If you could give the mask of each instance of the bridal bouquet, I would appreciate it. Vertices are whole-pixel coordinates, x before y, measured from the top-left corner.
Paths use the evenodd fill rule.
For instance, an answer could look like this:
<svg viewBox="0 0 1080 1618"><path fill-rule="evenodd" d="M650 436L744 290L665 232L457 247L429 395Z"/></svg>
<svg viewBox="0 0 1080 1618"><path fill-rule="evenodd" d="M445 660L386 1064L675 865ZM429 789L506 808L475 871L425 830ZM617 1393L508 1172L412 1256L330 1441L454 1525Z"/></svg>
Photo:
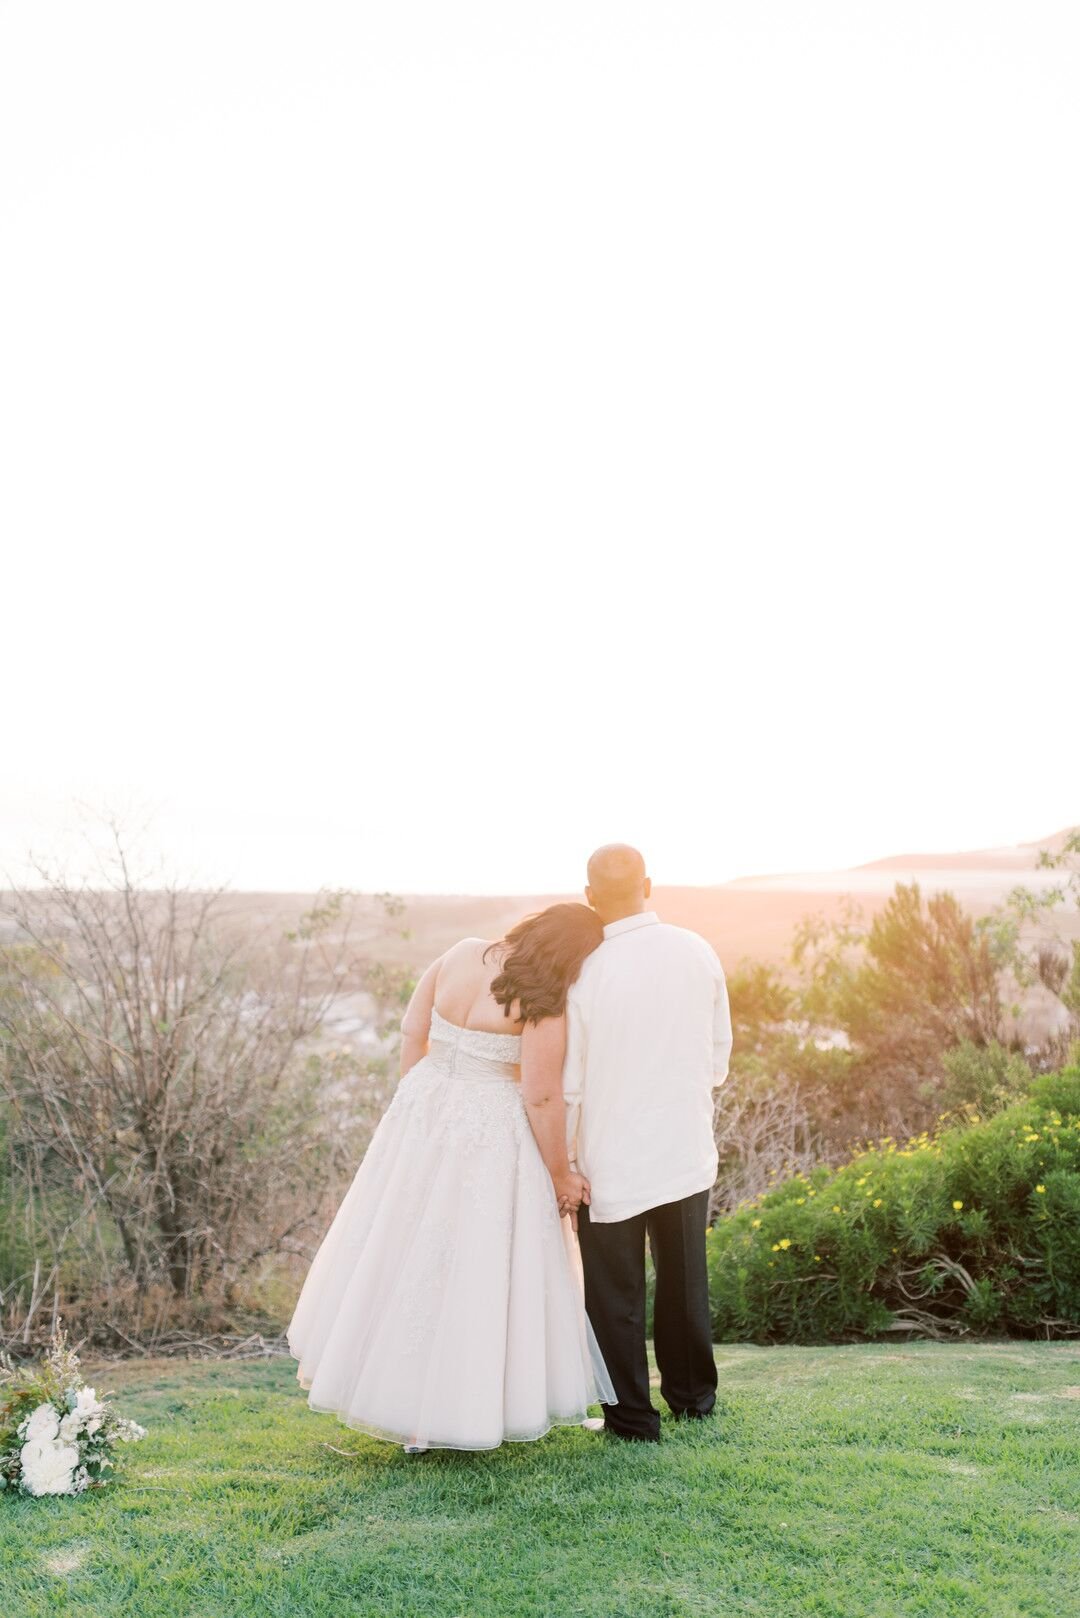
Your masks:
<svg viewBox="0 0 1080 1618"><path fill-rule="evenodd" d="M41 1366L17 1368L5 1359L0 1366L0 1489L15 1488L33 1496L77 1494L107 1482L117 1445L144 1438L146 1429L122 1417L80 1377L78 1356L68 1348L62 1333L55 1336Z"/></svg>

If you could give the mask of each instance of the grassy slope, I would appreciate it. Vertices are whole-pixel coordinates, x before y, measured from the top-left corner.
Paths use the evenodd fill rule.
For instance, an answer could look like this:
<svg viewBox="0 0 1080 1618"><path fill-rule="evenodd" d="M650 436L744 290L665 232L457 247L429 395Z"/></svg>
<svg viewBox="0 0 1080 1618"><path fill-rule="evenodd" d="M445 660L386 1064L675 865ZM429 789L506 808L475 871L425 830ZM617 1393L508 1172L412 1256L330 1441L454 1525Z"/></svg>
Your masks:
<svg viewBox="0 0 1080 1618"><path fill-rule="evenodd" d="M1061 1618L1080 1609L1080 1345L1017 1345L802 1349L719 1348L722 1410L714 1424L665 1428L662 1446L624 1446L574 1430L483 1456L437 1453L410 1459L308 1412L286 1361L251 1366L158 1364L112 1368L98 1383L125 1391L124 1408L151 1428L150 1438L129 1453L120 1486L73 1502L0 1499L0 1579L7 1613L154 1618L425 1618L564 1618L669 1618L686 1614L907 1618Z"/></svg>

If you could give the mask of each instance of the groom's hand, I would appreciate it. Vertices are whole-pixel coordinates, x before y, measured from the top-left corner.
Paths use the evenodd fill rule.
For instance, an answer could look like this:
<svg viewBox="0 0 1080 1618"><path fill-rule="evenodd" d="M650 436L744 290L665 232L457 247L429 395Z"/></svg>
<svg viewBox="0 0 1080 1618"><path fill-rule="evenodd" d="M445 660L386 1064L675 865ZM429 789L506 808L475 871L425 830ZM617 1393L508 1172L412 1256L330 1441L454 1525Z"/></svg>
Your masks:
<svg viewBox="0 0 1080 1618"><path fill-rule="evenodd" d="M588 1204L591 1197L589 1182L583 1175L571 1170L555 1181L554 1187L561 1216L570 1216L575 1230L577 1229L577 1212L582 1203Z"/></svg>

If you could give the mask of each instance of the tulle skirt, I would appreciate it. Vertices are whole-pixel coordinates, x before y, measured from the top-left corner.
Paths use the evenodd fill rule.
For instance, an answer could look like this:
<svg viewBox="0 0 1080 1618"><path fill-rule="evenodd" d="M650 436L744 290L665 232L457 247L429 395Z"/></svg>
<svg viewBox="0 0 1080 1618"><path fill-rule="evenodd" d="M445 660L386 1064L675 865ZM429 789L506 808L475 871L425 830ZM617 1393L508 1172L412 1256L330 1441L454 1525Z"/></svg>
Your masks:
<svg viewBox="0 0 1080 1618"><path fill-rule="evenodd" d="M333 1413L349 1426L404 1445L478 1450L540 1438L556 1424L578 1424L595 1401L614 1402L613 1391L586 1318L577 1245L567 1220L560 1220L553 1189L527 1121L519 1085L510 1079L454 1077L428 1056L403 1079L309 1272L287 1335L313 1409Z"/></svg>

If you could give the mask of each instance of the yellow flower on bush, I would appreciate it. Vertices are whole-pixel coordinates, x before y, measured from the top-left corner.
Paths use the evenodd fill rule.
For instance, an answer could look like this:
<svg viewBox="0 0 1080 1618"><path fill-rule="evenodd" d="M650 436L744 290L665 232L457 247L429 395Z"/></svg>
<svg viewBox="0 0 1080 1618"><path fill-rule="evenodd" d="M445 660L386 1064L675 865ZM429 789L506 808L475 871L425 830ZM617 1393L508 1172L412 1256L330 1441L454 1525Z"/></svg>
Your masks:
<svg viewBox="0 0 1080 1618"><path fill-rule="evenodd" d="M958 1212L962 1210L964 1205L963 1200L954 1200L952 1204L953 1209Z"/></svg>
<svg viewBox="0 0 1080 1618"><path fill-rule="evenodd" d="M805 1197L799 1197L795 1199L796 1205L803 1205L805 1202Z"/></svg>
<svg viewBox="0 0 1080 1618"><path fill-rule="evenodd" d="M1036 1184L1035 1189L1036 1193L1041 1194L1045 1194L1046 1188L1044 1184Z"/></svg>
<svg viewBox="0 0 1080 1618"><path fill-rule="evenodd" d="M874 1200L873 1205L876 1208L882 1206L883 1202L883 1198L878 1198Z"/></svg>
<svg viewBox="0 0 1080 1618"><path fill-rule="evenodd" d="M756 1229L760 1227L762 1222L760 1218L757 1218L751 1221L751 1228Z"/></svg>
<svg viewBox="0 0 1080 1618"><path fill-rule="evenodd" d="M790 1238L784 1238L779 1241L778 1246L781 1250L787 1250L792 1244Z"/></svg>
<svg viewBox="0 0 1080 1618"><path fill-rule="evenodd" d="M834 1204L832 1208L833 1212L838 1214L842 1212L841 1205Z"/></svg>

